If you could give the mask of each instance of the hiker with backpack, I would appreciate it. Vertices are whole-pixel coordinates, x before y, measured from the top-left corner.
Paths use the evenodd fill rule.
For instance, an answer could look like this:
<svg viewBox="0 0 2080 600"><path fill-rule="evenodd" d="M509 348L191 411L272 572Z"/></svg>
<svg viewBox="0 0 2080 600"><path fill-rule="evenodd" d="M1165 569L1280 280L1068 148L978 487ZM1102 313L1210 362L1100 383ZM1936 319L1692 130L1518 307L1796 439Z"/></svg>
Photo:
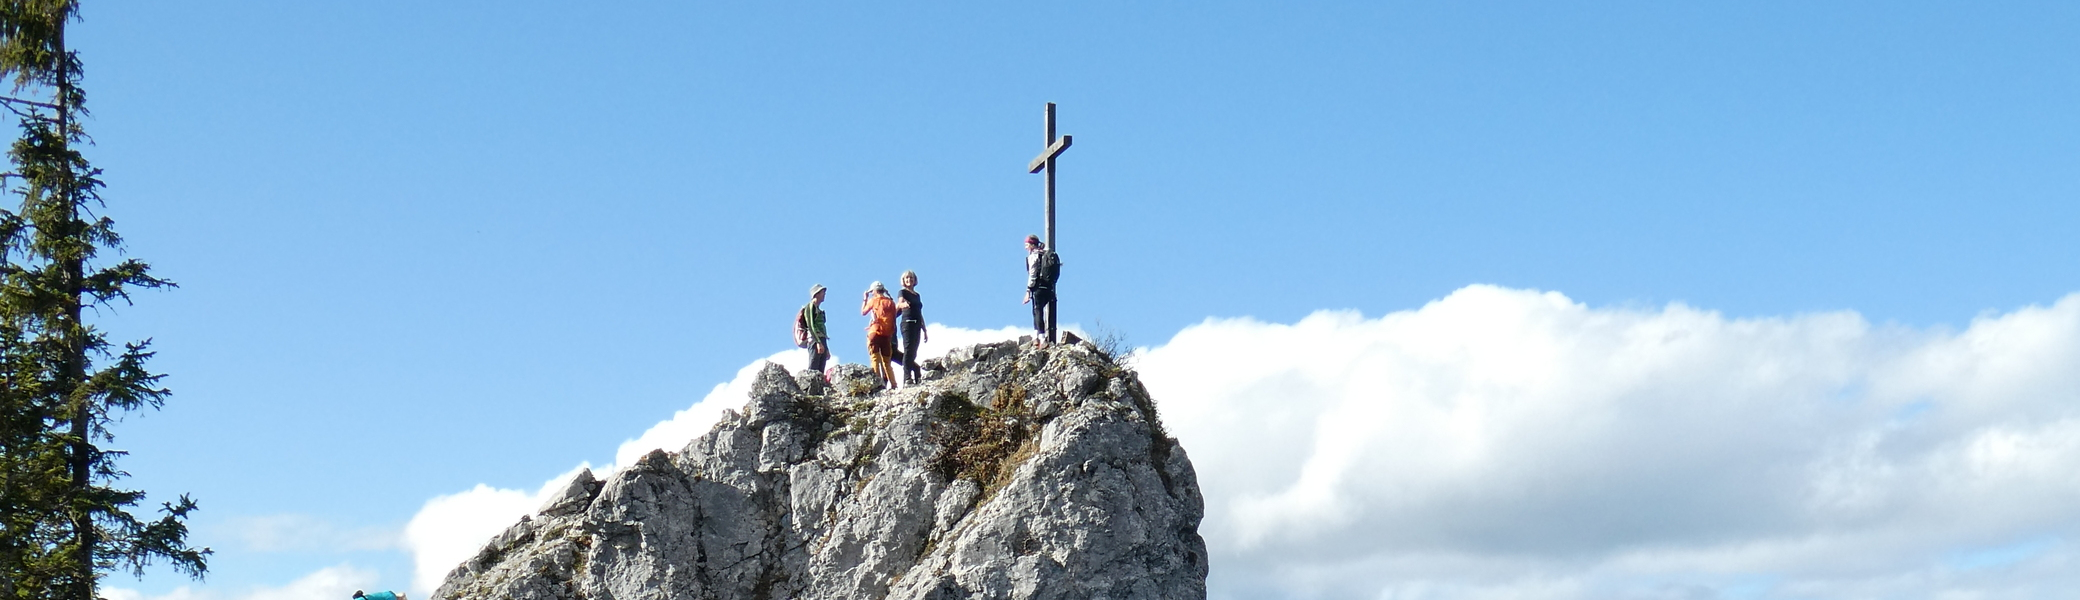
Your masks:
<svg viewBox="0 0 2080 600"><path fill-rule="evenodd" d="M1028 274L1025 297L1022 303L1032 304L1036 342L1036 346L1044 348L1053 338L1054 333L1050 317L1055 307L1055 285L1059 277L1060 263L1059 257L1045 246L1036 235L1029 235L1024 239L1027 252L1026 265Z"/></svg>
<svg viewBox="0 0 2080 600"><path fill-rule="evenodd" d="M810 290L810 302L799 310L794 328L795 342L797 346L808 350L810 356L809 369L821 373L830 355L827 345L828 336L825 312L819 307L826 297L826 287L816 283Z"/></svg>
<svg viewBox="0 0 2080 600"><path fill-rule="evenodd" d="M895 303L881 282L875 281L863 295L860 315L870 316L867 328L867 342L871 365L875 373L882 378L887 387L894 388L898 384L891 363L895 349L894 340L898 310Z"/></svg>
<svg viewBox="0 0 2080 600"><path fill-rule="evenodd" d="M914 289L917 283L917 274L913 271L905 270L898 281L902 288L896 306L900 313L900 331L902 339L903 384L912 385L921 382L921 368L918 351L921 342L929 339L922 313L921 295Z"/></svg>

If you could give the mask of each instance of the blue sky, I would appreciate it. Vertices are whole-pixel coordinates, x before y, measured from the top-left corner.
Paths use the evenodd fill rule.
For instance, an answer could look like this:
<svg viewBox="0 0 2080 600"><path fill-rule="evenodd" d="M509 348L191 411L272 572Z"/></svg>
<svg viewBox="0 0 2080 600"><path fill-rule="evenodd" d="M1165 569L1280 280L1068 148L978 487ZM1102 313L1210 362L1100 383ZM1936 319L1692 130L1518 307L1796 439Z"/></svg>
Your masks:
<svg viewBox="0 0 2080 600"><path fill-rule="evenodd" d="M1040 107L1052 100L1077 144L1060 162L1064 319L1154 346L1211 317L1293 323L1326 308L1375 316L1418 308L1472 284L1555 291L1591 307L1655 309L1676 302L1747 320L1851 310L1869 322L1927 332L1965 331L1981 315L2052 303L2075 290L2080 146L2080 7L2064 3L1683 3L1145 3L969 4L621 3L600 7L521 2L179 3L89 3L73 36L87 66L94 162L106 171L108 210L136 255L183 285L101 319L119 338L153 338L175 395L164 411L132 417L116 431L135 485L162 497L190 491L202 502L195 541L219 549L206 590L227 596L349 561L401 589L412 572L406 551L379 543L434 497L479 485L528 490L581 462L611 463L616 445L694 403L749 362L787 348L787 320L811 283L831 285L839 353L861 344L846 301L869 282L917 269L935 322L982 330L1020 323L1018 238L1039 229L1040 180L1022 167L1041 148ZM295 520L338 537L266 545L238 537L258 520ZM162 573L111 583L160 594L185 582Z"/></svg>

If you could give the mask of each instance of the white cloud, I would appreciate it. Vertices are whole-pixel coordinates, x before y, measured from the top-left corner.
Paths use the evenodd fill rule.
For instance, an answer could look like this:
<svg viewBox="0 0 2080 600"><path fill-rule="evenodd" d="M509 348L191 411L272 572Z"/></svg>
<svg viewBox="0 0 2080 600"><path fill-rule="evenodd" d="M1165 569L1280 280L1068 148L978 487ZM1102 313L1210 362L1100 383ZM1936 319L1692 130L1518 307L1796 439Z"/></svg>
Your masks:
<svg viewBox="0 0 2080 600"><path fill-rule="evenodd" d="M405 526L404 537L405 545L413 555L414 568L411 595L423 598L429 597L449 571L474 555L486 541L515 523L521 516L531 514L542 504L548 494L558 490L587 465L581 465L550 479L534 492L494 488L481 484L468 491L436 497L427 501Z"/></svg>
<svg viewBox="0 0 2080 600"><path fill-rule="evenodd" d="M400 533L394 529L380 528L345 529L329 521L305 514L279 514L261 516L233 517L218 527L231 537L239 539L247 549L263 552L314 550L382 550L397 547Z"/></svg>
<svg viewBox="0 0 2080 600"><path fill-rule="evenodd" d="M483 483L468 491L440 496L428 501L405 527L405 544L412 554L414 563L413 592L428 596L454 567L473 556L484 542L540 507L550 493L558 491L581 470L592 466L583 464L552 478L533 491L494 488ZM741 368L731 381L714 386L701 400L654 425L635 438L623 442L616 450L614 463L594 469L597 476L605 478L622 465L630 464L654 449L677 451L712 427L724 410L740 407L748 397L750 387L767 360L795 370L807 367L806 351L792 349L766 357Z"/></svg>
<svg viewBox="0 0 2080 600"><path fill-rule="evenodd" d="M731 381L714 386L705 397L688 408L678 411L670 418L651 427L638 437L624 442L616 450L615 463L601 470L607 472L633 462L653 450L662 449L672 453L682 450L684 446L713 427L725 410L739 408L745 403L753 383L767 361L778 363L792 372L808 368L807 350L791 349L754 361L740 369Z"/></svg>
<svg viewBox="0 0 2080 600"><path fill-rule="evenodd" d="M2071 538L2080 532L2080 369L2080 294L2048 307L1980 317L1964 332L1873 326L1851 312L1740 320L1679 305L1658 310L1592 309L1558 295L1475 285L1418 309L1369 320L1350 312L1320 312L1293 324L1209 319L1142 355L1138 368L1200 472L1217 597L1538 598L1672 597L1915 597L2053 589L2076 584ZM2019 545L2029 549L1985 567L1957 557Z"/></svg>
<svg viewBox="0 0 2080 600"><path fill-rule="evenodd" d="M116 587L104 587L100 594L109 600L201 600L219 598L238 600L339 600L349 597L355 590L378 591L378 577L375 572L343 564L318 570L281 587L258 587L227 596L223 596L183 586L163 595L146 595L134 590Z"/></svg>
<svg viewBox="0 0 2080 600"><path fill-rule="evenodd" d="M1136 364L1196 464L1206 496L1213 595L1228 598L1490 598L2043 597L2080 585L2080 420L2080 314L2080 294L2050 306L1980 317L1962 332L1871 325L1852 312L1741 320L1676 304L1662 309L1590 308L1553 294L1474 285L1421 308L1370 319L1348 312L1321 312L1292 324L1210 319L1143 353ZM431 500L406 529L419 594L567 479L575 469L531 492L484 487ZM711 427L723 409L740 407L763 361L755 361L688 408L621 445L615 463L624 465L652 449L676 450ZM954 347L1023 336L1024 329L970 330L934 325L927 358ZM800 369L807 356L792 349L766 359Z"/></svg>

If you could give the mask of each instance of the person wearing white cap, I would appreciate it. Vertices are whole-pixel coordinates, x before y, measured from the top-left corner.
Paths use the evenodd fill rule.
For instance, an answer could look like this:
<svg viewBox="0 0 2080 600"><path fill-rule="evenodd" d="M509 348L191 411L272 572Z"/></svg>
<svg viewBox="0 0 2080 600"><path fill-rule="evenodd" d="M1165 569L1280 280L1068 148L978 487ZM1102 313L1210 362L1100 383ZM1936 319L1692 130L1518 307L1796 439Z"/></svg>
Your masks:
<svg viewBox="0 0 2080 600"><path fill-rule="evenodd" d="M895 350L894 341L898 311L895 302L881 282L875 281L863 295L861 313L870 318L867 328L867 342L872 368L883 380L885 385L891 389L897 386L897 379L891 361Z"/></svg>

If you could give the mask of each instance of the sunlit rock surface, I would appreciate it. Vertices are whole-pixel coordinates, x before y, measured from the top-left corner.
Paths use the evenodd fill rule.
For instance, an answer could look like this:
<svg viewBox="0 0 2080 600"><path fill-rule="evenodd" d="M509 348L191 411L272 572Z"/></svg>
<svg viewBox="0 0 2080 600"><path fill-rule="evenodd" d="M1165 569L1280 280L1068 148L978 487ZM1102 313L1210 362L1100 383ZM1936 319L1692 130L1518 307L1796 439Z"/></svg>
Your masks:
<svg viewBox="0 0 2080 600"><path fill-rule="evenodd" d="M1086 343L1056 345L1043 351L1007 342L959 349L927 364L924 385L885 391L863 366L841 365L829 385L811 371L795 375L768 363L742 412L727 412L715 428L677 453L654 452L600 482L588 471L448 575L436 599L872 599L1134 599L1205 598L1206 550L1197 530L1204 509L1195 474L1182 448L1163 433L1153 402L1134 374Z"/></svg>

